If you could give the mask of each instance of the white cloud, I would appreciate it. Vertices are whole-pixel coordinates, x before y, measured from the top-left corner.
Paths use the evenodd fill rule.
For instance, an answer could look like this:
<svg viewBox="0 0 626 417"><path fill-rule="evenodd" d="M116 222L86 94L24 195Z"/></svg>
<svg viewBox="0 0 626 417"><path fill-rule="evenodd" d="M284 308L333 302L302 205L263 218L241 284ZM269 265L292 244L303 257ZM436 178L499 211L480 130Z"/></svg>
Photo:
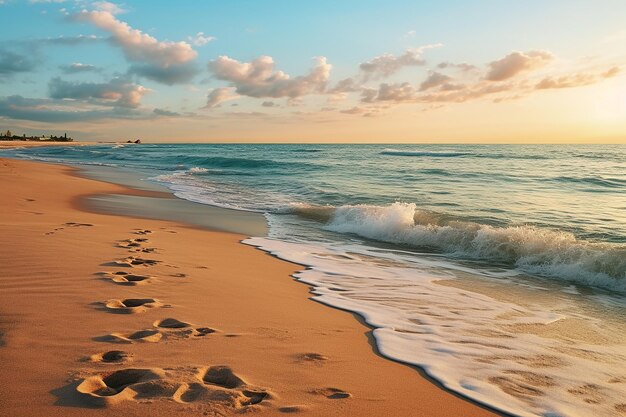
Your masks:
<svg viewBox="0 0 626 417"><path fill-rule="evenodd" d="M218 106L223 102L235 99L239 97L238 95L234 93L232 88L223 87L221 88L217 88L210 90L207 96L207 103L205 108L214 108Z"/></svg>
<svg viewBox="0 0 626 417"><path fill-rule="evenodd" d="M132 61L149 62L164 67L168 67L174 65L187 63L196 58L197 54L193 49L189 43L182 41L181 42L159 41L155 38L136 29L131 28L127 23L117 20L110 11L102 10L88 11L84 10L75 15L76 19L89 22L111 34L114 42L121 47L127 58Z"/></svg>
<svg viewBox="0 0 626 417"><path fill-rule="evenodd" d="M98 10L107 12L115 15L116 14L120 14L125 12L125 10L121 8L116 4L106 1L98 1L93 3L93 6Z"/></svg>
<svg viewBox="0 0 626 417"><path fill-rule="evenodd" d="M449 83L452 79L452 78L444 74L435 71L431 71L427 79L421 83L420 87L420 91L423 91Z"/></svg>
<svg viewBox="0 0 626 417"><path fill-rule="evenodd" d="M467 72L472 71L477 69L477 67L473 65L465 63L442 62L436 66L440 69L454 68L459 69L462 71Z"/></svg>
<svg viewBox="0 0 626 417"><path fill-rule="evenodd" d="M378 56L366 62L361 63L359 67L363 74L366 80L372 79L383 78L387 77L395 73L404 67L411 66L418 66L425 65L426 61L422 58L422 54L425 50L442 46L441 44L433 44L411 49L407 49L402 55L397 56L390 54L386 54Z"/></svg>
<svg viewBox="0 0 626 417"><path fill-rule="evenodd" d="M572 88L584 86L597 83L604 79L611 78L619 74L621 68L617 67L613 67L599 74L587 73L581 73L568 74L556 77L546 77L536 84L535 89L551 89Z"/></svg>
<svg viewBox="0 0 626 417"><path fill-rule="evenodd" d="M250 62L240 62L227 56L221 56L209 63L209 69L217 79L230 82L238 94L258 98L275 98L286 97L293 99L311 94L324 92L332 66L328 64L325 57L316 57L314 66L307 75L299 76L292 78L281 70L275 71L275 64L273 58L269 56L262 56Z"/></svg>
<svg viewBox="0 0 626 417"><path fill-rule="evenodd" d="M396 83L392 84L384 83L380 84L379 89L366 89L362 94L362 102L372 103L373 102L383 102L387 101L396 103L400 102L415 101L417 92L415 88L409 82L404 82L402 83Z"/></svg>
<svg viewBox="0 0 626 417"><path fill-rule="evenodd" d="M64 72L68 74L86 72L97 72L101 70L97 67L90 64L77 63L73 63L69 65L63 65L59 67Z"/></svg>
<svg viewBox="0 0 626 417"><path fill-rule="evenodd" d="M111 3L101 2L98 6L100 10L88 11L84 10L74 15L76 20L89 22L112 35L112 42L120 47L128 60L139 63L131 68L131 72L167 84L171 84L188 81L197 73L193 63L198 54L189 43L182 41L178 42L160 41L153 37L129 26L128 24L117 19L113 14L121 9Z"/></svg>
<svg viewBox="0 0 626 417"><path fill-rule="evenodd" d="M502 81L513 77L522 72L533 70L544 66L554 59L552 52L541 50L532 50L534 51L523 52L515 51L498 60L488 63L489 69L485 77L488 81Z"/></svg>
<svg viewBox="0 0 626 417"><path fill-rule="evenodd" d="M203 46L212 41L216 39L215 37L211 36L205 36L204 32L198 32L195 36L190 36L187 38L189 42L196 46Z"/></svg>

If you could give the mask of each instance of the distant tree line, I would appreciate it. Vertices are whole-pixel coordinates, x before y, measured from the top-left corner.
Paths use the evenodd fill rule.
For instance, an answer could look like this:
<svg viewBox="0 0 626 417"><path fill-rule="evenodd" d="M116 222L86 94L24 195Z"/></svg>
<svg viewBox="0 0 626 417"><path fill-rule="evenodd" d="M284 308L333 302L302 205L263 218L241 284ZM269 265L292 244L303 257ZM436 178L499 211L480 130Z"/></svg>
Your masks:
<svg viewBox="0 0 626 417"><path fill-rule="evenodd" d="M0 141L37 141L60 142L72 142L73 138L67 136L67 132L62 136L51 135L47 136L44 135L40 136L27 136L24 134L21 136L13 134L9 129L4 134L0 135Z"/></svg>

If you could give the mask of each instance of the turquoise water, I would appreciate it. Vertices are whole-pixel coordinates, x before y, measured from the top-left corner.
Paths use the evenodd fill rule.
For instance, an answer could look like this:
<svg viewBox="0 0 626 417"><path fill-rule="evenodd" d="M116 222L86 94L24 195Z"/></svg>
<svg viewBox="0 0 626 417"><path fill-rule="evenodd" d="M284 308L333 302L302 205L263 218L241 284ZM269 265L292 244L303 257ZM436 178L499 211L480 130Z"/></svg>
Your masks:
<svg viewBox="0 0 626 417"><path fill-rule="evenodd" d="M421 366L446 387L497 408L517 415L617 415L626 391L626 145L612 145L188 145L108 145L2 150L0 156L131 169L146 180L166 185L180 198L215 206L265 213L270 228L269 237L254 237L246 242L309 267L296 278L314 285L317 301L359 312L373 327L378 347L385 356Z"/></svg>
<svg viewBox="0 0 626 417"><path fill-rule="evenodd" d="M336 231L418 249L446 254L451 257L507 264L527 272L621 291L626 290L626 146L399 145L203 145L92 146L88 147L48 148L8 151L11 155L80 164L101 164L141 170L146 176L166 184L180 197L203 203L238 209L272 213L297 214L304 219L312 219Z"/></svg>

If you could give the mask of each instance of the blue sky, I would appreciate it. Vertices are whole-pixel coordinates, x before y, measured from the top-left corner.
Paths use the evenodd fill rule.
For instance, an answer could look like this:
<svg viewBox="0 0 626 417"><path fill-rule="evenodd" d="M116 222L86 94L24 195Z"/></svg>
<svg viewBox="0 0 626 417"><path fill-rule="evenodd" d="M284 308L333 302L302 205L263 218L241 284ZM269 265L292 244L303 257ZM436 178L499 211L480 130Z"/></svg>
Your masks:
<svg viewBox="0 0 626 417"><path fill-rule="evenodd" d="M0 0L0 125L23 131L65 128L86 139L117 139L119 129L131 126L153 140L171 139L171 131L179 132L180 140L270 140L439 141L522 140L537 141L538 136L562 139L576 131L576 139L592 141L598 137L615 141L626 134L626 126L619 121L623 109L617 94L614 113L557 128L575 112L589 110L591 96L606 101L605 92L609 83L623 95L622 66L626 53L626 3L619 1L381 1L136 1L121 3L52 0ZM511 131L491 132L486 124L493 115L511 119ZM541 113L545 118L546 131L521 127L541 124ZM476 126L476 117L485 121L485 127Z"/></svg>

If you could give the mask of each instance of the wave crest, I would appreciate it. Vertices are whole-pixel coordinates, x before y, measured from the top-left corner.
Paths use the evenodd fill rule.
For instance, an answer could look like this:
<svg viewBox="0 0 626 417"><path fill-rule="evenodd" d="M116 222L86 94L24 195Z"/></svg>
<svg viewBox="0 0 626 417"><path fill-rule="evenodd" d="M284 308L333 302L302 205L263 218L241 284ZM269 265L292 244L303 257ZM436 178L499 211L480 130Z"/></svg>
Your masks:
<svg viewBox="0 0 626 417"><path fill-rule="evenodd" d="M448 152L442 151L408 151L392 149L385 149L379 153L383 155L396 156L415 156L438 157L458 157L469 156L473 154L466 152L456 152L452 151Z"/></svg>
<svg viewBox="0 0 626 417"><path fill-rule="evenodd" d="M431 248L452 256L508 264L528 273L535 274L626 293L626 245L595 243L577 239L572 233L529 226L494 227L490 225L448 219L436 214L419 210L415 204L397 202L388 206L356 205L341 206L328 213L329 208L300 208L294 211L300 215L304 212L320 221L328 215L327 230L342 233L350 233L374 240L420 248Z"/></svg>

